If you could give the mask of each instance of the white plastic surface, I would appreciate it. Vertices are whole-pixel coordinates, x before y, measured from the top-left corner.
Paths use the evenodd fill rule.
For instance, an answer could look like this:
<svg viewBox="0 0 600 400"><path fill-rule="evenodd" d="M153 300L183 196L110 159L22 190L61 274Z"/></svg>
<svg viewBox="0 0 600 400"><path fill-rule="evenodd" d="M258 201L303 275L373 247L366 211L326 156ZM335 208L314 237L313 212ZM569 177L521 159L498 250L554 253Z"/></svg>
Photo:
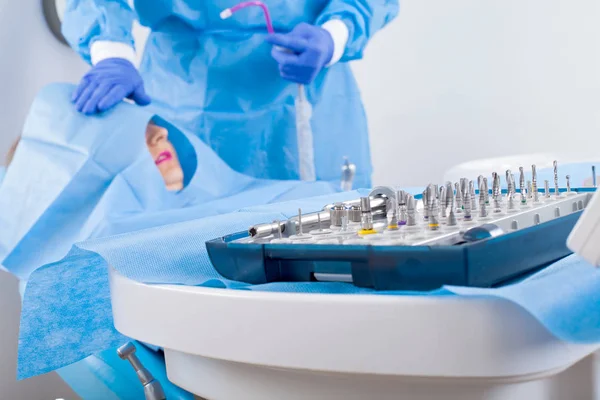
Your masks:
<svg viewBox="0 0 600 400"><path fill-rule="evenodd" d="M600 197L595 193L586 209L573 229L567 241L568 248L596 267L600 266Z"/></svg>
<svg viewBox="0 0 600 400"><path fill-rule="evenodd" d="M491 176L492 172L498 172L503 177L506 170L510 169L513 173L517 173L519 167L524 167L528 168L534 163L538 170L549 168L553 168L553 161L557 160L560 168L560 164L580 163L595 162L599 160L598 154L581 152L577 153L558 153L538 153L524 154L502 157L482 159L475 160L460 164L449 169L444 176L444 181L458 182L461 178L468 177L471 179L480 175Z"/></svg>
<svg viewBox="0 0 600 400"><path fill-rule="evenodd" d="M290 373L290 386L310 387L311 375L317 376L322 385L327 385L326 376L340 374L353 381L379 376L394 387L388 380L422 378L431 380L454 378L507 384L525 380L535 380L558 373L595 351L598 346L566 344L552 337L531 315L509 301L491 298L366 296L267 293L166 285L147 285L128 280L111 269L110 276L115 327L127 336L165 348L169 377L174 383L203 396L213 398L236 398L232 395L209 396L198 377L214 367L216 376L226 374L225 369L236 375L248 369L264 378L271 373L283 379ZM333 379L330 383L337 387L340 383ZM259 398L249 394L244 398Z"/></svg>

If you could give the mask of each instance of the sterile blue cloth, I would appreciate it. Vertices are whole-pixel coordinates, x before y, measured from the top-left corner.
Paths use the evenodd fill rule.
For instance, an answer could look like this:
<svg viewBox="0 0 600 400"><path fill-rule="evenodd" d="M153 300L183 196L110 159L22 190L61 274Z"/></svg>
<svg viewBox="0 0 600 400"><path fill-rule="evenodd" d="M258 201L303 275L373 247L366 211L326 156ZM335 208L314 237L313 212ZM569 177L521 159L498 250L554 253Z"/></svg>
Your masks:
<svg viewBox="0 0 600 400"><path fill-rule="evenodd" d="M183 132L145 109L124 103L106 113L87 118L76 111L70 101L74 85L54 84L43 89L36 98L28 116L16 154L0 189L0 262L20 279L26 279L31 271L41 265L61 259L74 243L89 238L130 231L140 215L146 215L139 228L164 224L232 211L240 207L336 192L338 189L325 182L274 181L256 179L233 171L209 148L196 137ZM146 126L151 119L169 129L169 139L175 148L184 172L185 188L177 193L168 191L146 145Z"/></svg>
<svg viewBox="0 0 600 400"><path fill-rule="evenodd" d="M326 182L310 182L262 180L246 176L232 170L208 147L193 135L182 132L161 118L130 104L122 103L109 112L92 117L84 117L69 103L74 85L54 84L43 89L36 98L28 116L15 157L0 188L0 219L3 229L0 233L0 261L24 283L31 271L39 266L62 258L74 243L84 239L168 224L232 211L242 207L335 192L339 189ZM166 127L183 169L185 188L178 192L168 192L146 145L146 126L149 120ZM88 344L87 335L69 336L75 345L92 346L91 354L105 348L110 355L126 339L113 335L110 308L94 303L89 313L88 326L109 325L107 330L98 330ZM69 300L74 306L85 307L88 303L84 294L96 284L105 289L106 277L91 270L84 272L82 283L58 292L70 295ZM119 370L120 366L110 366L97 355L61 372L70 383L91 367L97 384L105 374L112 374L103 367ZM114 377L105 379L118 398L136 398L134 392L119 389L130 384ZM170 398L188 398L186 393L164 383ZM39 334L53 336L58 344L66 333L60 329L49 329ZM65 282L76 282L77 269L64 271ZM34 291L40 286L40 281L33 280L30 284ZM161 371L152 371L159 377Z"/></svg>
<svg viewBox="0 0 600 400"><path fill-rule="evenodd" d="M33 273L24 300L19 347L19 377L24 378L52 370L119 343L125 339L113 328L110 310L110 294L107 286L108 264L125 276L145 283L167 283L247 290L322 293L399 295L436 295L499 296L515 302L533 314L548 330L559 338L568 341L587 343L600 341L600 313L595 309L600 291L600 273L574 256L569 257L523 282L497 289L473 289L449 287L427 293L377 292L343 283L275 283L253 286L221 278L210 264L205 247L206 241L228 234L245 230L254 223L283 219L294 215L298 207L309 212L318 210L326 203L358 197L367 192L359 191L246 209L231 213L86 242L78 244L64 260L44 267ZM80 341L81 337L98 339Z"/></svg>
<svg viewBox="0 0 600 400"><path fill-rule="evenodd" d="M137 16L141 24L151 29L145 48L140 70L147 91L158 114L184 130L195 133L235 170L258 178L281 179L299 179L297 138L295 126L295 99L298 93L297 85L280 77L277 63L270 55L272 46L264 41L267 34L263 12L257 7L241 10L225 21L220 18L220 12L237 4L237 0L135 0L133 10L126 0L68 0L61 29L68 42L86 61L91 61L90 47L97 42L111 41L133 46L132 23ZM312 129L314 136L315 167L318 180L337 181L344 156L357 165L356 187L369 187L372 170L365 114L359 91L348 61L360 59L370 38L398 14L399 0L263 0L270 10L276 32L289 32L301 22L319 25L333 19L341 19L348 26L349 38L340 62L322 71L306 89L308 99L313 106Z"/></svg>

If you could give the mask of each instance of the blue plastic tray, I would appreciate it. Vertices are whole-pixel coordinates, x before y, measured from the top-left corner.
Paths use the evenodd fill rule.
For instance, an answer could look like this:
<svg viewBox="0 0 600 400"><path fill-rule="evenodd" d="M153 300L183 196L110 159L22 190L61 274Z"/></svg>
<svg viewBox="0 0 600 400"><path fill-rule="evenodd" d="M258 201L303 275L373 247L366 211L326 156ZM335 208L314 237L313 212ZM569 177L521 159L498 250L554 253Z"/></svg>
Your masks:
<svg viewBox="0 0 600 400"><path fill-rule="evenodd" d="M578 211L568 215L517 231L471 243L449 246L406 246L291 244L264 244L234 243L233 241L247 236L247 232L241 232L207 242L208 253L215 268L224 278L255 284L282 281L315 281L315 274L331 274L341 276L351 276L354 285L379 290L432 290L444 285L483 287L497 286L540 269L570 254L565 241L583 211ZM580 193L594 190L580 188Z"/></svg>

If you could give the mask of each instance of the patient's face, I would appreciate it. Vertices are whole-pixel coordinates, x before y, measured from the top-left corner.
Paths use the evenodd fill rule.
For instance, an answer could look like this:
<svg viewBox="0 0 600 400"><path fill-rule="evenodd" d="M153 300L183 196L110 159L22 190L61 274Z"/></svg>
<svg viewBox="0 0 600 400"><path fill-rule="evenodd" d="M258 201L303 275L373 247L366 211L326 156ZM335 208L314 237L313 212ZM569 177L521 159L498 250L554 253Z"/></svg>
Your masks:
<svg viewBox="0 0 600 400"><path fill-rule="evenodd" d="M168 190L176 191L183 189L183 172L175 150L168 138L168 130L151 123L147 125L146 136L146 140L148 149L164 180Z"/></svg>

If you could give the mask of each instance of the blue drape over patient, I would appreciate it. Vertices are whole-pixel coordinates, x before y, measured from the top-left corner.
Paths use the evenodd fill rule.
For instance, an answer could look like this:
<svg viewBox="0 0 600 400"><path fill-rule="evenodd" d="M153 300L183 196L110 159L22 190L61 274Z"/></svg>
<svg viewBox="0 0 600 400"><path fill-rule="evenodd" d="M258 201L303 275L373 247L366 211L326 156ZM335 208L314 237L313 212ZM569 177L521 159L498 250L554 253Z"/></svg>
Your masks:
<svg viewBox="0 0 600 400"><path fill-rule="evenodd" d="M66 254L73 243L86 239L185 220L190 218L227 212L241 207L306 196L336 192L331 185L323 182L273 181L252 178L231 170L219 157L194 135L183 132L146 110L124 102L114 110L100 116L88 117L78 114L70 102L73 85L57 84L44 88L36 98L27 119L17 151L0 189L0 254L3 265L21 279L26 279L32 270L42 264L58 260ZM148 122L152 119L169 129L169 139L177 151L185 176L185 188L179 192L169 192L146 146L145 133ZM142 215L147 216L138 224L133 223Z"/></svg>

